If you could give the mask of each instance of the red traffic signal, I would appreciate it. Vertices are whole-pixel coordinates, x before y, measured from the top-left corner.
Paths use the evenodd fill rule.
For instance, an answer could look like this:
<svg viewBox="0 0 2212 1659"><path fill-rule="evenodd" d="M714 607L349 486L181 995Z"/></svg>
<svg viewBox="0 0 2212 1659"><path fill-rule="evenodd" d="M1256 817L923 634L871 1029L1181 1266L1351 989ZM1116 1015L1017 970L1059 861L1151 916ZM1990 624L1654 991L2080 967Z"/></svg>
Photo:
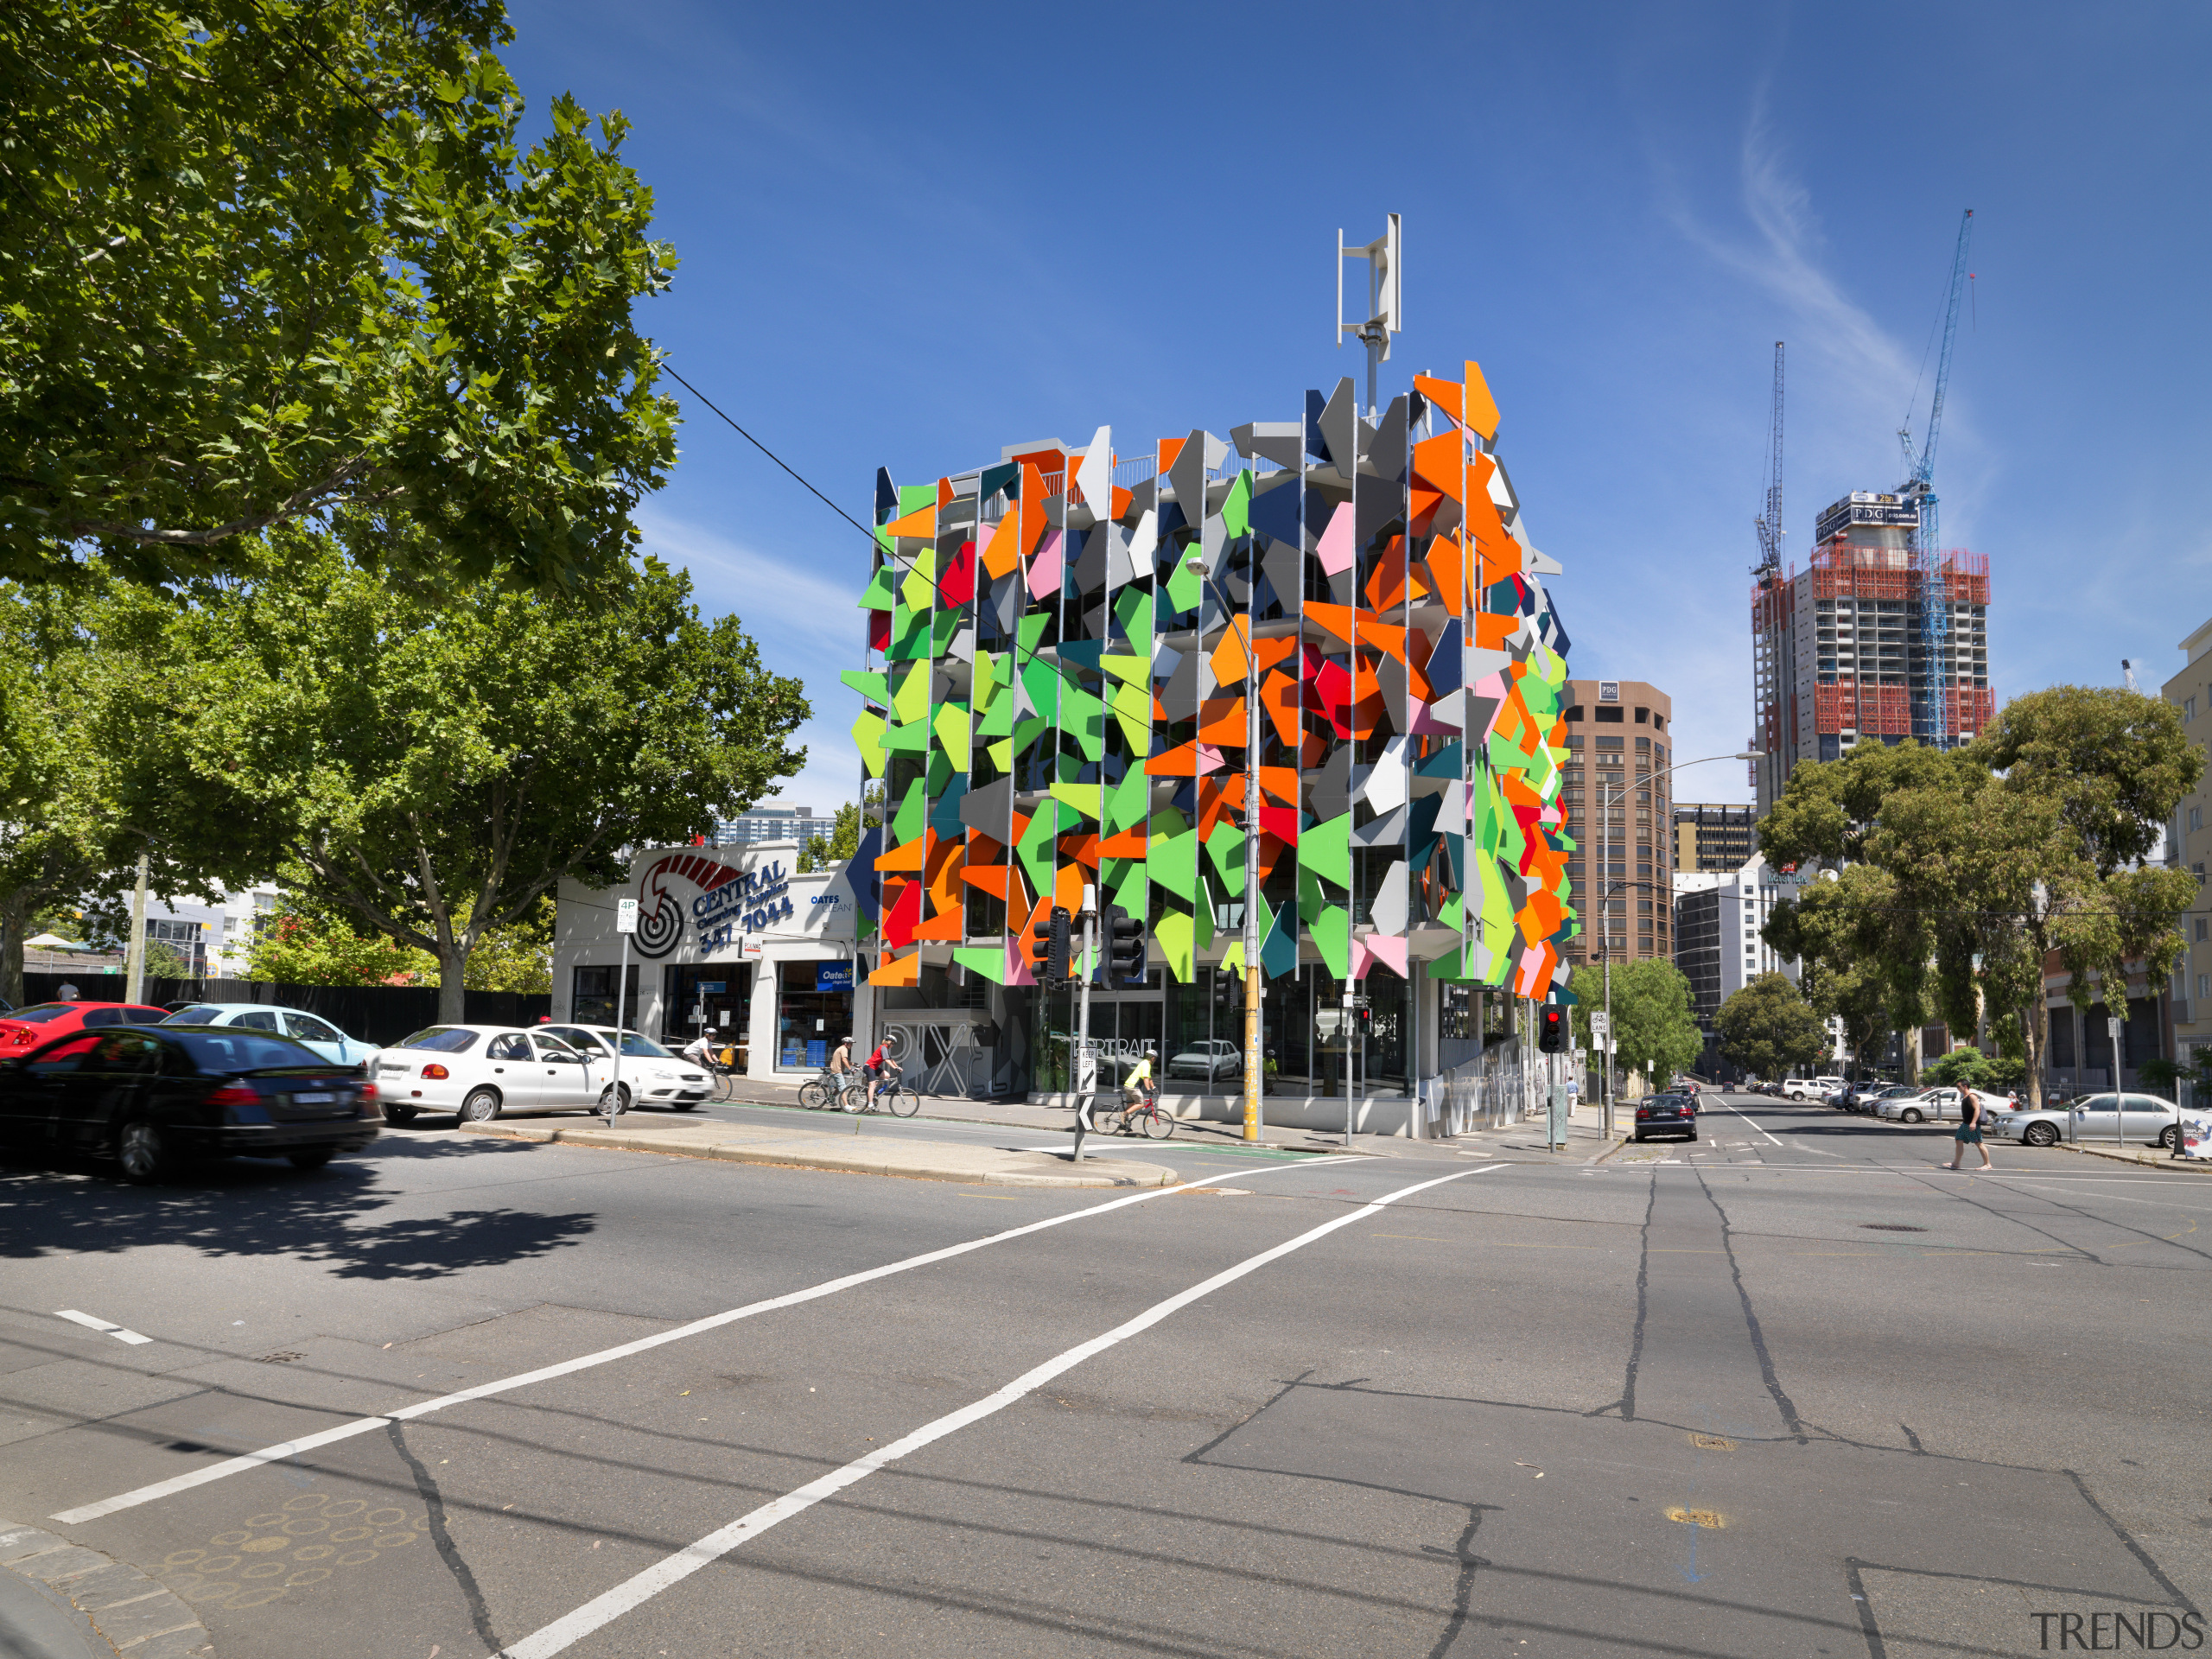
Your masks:
<svg viewBox="0 0 2212 1659"><path fill-rule="evenodd" d="M1548 1005L1539 1010L1540 1025L1539 1038L1539 1051L1547 1053L1565 1052L1567 1011L1563 1007Z"/></svg>

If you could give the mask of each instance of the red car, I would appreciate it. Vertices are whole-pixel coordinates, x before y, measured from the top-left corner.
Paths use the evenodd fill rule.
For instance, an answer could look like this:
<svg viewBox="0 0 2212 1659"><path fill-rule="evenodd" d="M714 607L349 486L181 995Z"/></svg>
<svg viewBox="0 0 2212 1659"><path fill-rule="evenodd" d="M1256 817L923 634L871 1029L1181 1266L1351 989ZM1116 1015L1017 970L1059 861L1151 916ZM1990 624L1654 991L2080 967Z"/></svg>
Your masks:
<svg viewBox="0 0 2212 1659"><path fill-rule="evenodd" d="M78 1001L45 1002L18 1009L0 1020L0 1056L19 1053L34 1046L84 1029L120 1025L154 1025L167 1020L169 1011L158 1006Z"/></svg>

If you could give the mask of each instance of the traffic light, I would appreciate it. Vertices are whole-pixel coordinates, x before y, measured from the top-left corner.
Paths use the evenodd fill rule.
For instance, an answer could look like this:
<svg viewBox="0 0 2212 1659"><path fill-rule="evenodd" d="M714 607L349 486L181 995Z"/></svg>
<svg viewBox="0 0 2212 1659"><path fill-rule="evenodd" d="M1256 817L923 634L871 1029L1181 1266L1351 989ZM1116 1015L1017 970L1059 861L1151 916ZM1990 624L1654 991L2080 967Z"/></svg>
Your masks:
<svg viewBox="0 0 2212 1659"><path fill-rule="evenodd" d="M1051 984L1063 983L1070 978L1071 942L1071 913L1064 907L1056 906L1051 912L1047 927L1044 982Z"/></svg>
<svg viewBox="0 0 2212 1659"><path fill-rule="evenodd" d="M1567 1008L1548 1004L1540 1009L1539 1049L1543 1053L1559 1053L1566 1050Z"/></svg>
<svg viewBox="0 0 2212 1659"><path fill-rule="evenodd" d="M1145 921L1129 914L1122 906L1107 906L1104 914L1107 945L1106 980L1109 985L1142 984L1147 972L1147 942Z"/></svg>

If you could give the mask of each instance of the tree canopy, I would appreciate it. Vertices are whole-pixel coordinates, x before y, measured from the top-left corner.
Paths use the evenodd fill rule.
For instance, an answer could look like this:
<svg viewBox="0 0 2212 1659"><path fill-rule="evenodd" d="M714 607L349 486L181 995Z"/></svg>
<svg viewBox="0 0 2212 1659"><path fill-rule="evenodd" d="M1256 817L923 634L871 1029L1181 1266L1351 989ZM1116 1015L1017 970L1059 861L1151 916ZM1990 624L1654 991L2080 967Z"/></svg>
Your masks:
<svg viewBox="0 0 2212 1659"><path fill-rule="evenodd" d="M1910 1017L1925 995L1955 1032L1974 1033L1985 1020L2006 1052L2020 1056L2031 1098L2039 1099L2047 1026L2044 989L2047 964L2055 956L2080 1000L2107 1000L2133 969L2162 991L2183 950L2177 925L2198 893L2189 873L2142 865L2168 817L2202 774L2202 762L2164 700L2118 689L2062 686L2012 700L1975 741L1946 755L1913 745L1861 747L1841 761L1800 766L1760 832L1770 861L1842 868L1853 887L1829 898L1816 881L1800 904L1778 906L1766 930L1770 943L1839 976L1876 964L1889 987L1891 1019Z"/></svg>
<svg viewBox="0 0 2212 1659"><path fill-rule="evenodd" d="M0 575L37 580L76 571L90 555L146 579L236 569L262 555L252 531L353 507L370 533L397 514L404 530L357 537L356 554L397 569L565 589L626 562L635 536L629 512L672 464L674 405L655 392L655 354L632 325L632 303L668 286L674 255L647 235L652 197L620 156L627 123L557 99L548 137L523 150L521 97L493 49L512 35L497 0L213 0L192 8L131 0L17 0L0 10Z"/></svg>
<svg viewBox="0 0 2212 1659"><path fill-rule="evenodd" d="M1753 1077L1778 1080L1797 1068L1815 1068L1827 1061L1831 1051L1831 1038L1823 1020L1785 975L1772 972L1756 977L1726 1000L1716 1015L1715 1027L1723 1056Z"/></svg>
<svg viewBox="0 0 2212 1659"><path fill-rule="evenodd" d="M274 878L303 899L437 960L444 1019L458 1018L470 957L489 935L530 918L565 875L604 887L625 879L624 849L684 841L747 807L804 760L785 742L808 713L800 683L766 673L735 617L702 620L690 603L689 579L651 559L571 599L544 600L487 583L442 597L385 581L348 561L330 537L293 531L297 546L272 553L270 574L177 613L168 632L176 673L113 717L133 741L132 806L166 845L223 855Z"/></svg>
<svg viewBox="0 0 2212 1659"><path fill-rule="evenodd" d="M1692 1066L1703 1052L1704 1039L1692 1012L1692 991L1688 980L1671 961L1655 957L1614 967L1611 977L1611 1009L1616 1051L1619 1063L1629 1071L1641 1072L1655 1082ZM1578 1046L1590 1047L1589 1014L1605 1006L1600 975L1578 976L1573 1020Z"/></svg>

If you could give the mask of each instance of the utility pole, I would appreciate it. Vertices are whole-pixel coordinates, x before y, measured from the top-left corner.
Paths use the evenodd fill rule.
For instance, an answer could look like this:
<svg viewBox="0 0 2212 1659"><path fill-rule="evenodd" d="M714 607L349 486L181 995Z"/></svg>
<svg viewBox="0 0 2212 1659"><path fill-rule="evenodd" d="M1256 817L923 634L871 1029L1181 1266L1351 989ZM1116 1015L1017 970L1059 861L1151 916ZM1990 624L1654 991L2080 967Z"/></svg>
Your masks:
<svg viewBox="0 0 2212 1659"><path fill-rule="evenodd" d="M1096 885L1085 883L1083 889L1081 918L1083 931L1075 1081L1078 1097L1071 1162L1082 1161L1082 1141L1091 1128L1097 1084L1097 1059L1090 1039L1090 1007L1098 915Z"/></svg>
<svg viewBox="0 0 2212 1659"><path fill-rule="evenodd" d="M616 926L621 942L620 962L618 969L616 1018L612 1081L607 1117L610 1127L622 1110L621 1066L628 957L631 938L639 926L639 902L632 898L618 900Z"/></svg>

